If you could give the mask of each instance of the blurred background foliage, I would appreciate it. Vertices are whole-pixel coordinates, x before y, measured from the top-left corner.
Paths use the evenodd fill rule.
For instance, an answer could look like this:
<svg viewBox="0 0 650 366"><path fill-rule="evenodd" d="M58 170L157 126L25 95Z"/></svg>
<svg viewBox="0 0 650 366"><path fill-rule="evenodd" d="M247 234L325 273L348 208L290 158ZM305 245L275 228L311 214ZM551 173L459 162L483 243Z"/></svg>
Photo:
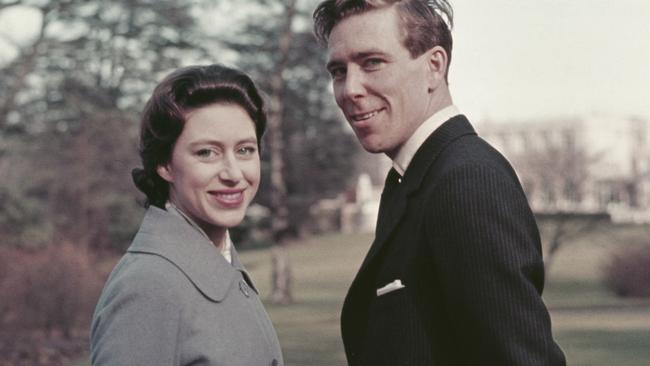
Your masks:
<svg viewBox="0 0 650 366"><path fill-rule="evenodd" d="M195 64L222 63L248 72L265 94L272 127L263 142L262 182L253 215L232 232L239 244L272 245L311 232L309 207L320 199L336 196L354 184L355 155L361 150L335 108L324 66L324 51L311 35L311 13L317 1L256 0L244 2L233 0L0 0L0 16L22 15L37 20L33 34L0 33L2 44L10 47L0 52L0 255L0 298L7 299L0 307L0 325L13 331L10 342L0 336L0 355L20 349L11 345L18 333L40 330L47 339L52 333L74 340L76 330L86 330L97 294L117 255L126 249L142 218L144 197L133 186L129 172L140 165L137 149L140 112L155 85L174 68ZM291 272L285 250L278 250L272 259L278 302L290 302ZM17 362L13 355L6 358Z"/></svg>
<svg viewBox="0 0 650 366"><path fill-rule="evenodd" d="M282 57L278 50L286 7L283 1L206 1L200 0L170 1L122 0L115 1L55 0L0 1L0 12L15 6L28 7L42 19L39 31L25 44L16 44L17 56L0 66L3 76L0 80L0 192L4 208L0 211L0 245L38 247L54 243L69 242L82 247L120 252L127 246L142 214L139 203L143 198L131 184L130 170L139 165L136 147L140 111L155 85L165 74L180 66L218 62L237 67L252 75L269 99L277 97L288 107L282 109L282 159L291 224L295 231L302 232L309 226L308 207L319 199L337 194L352 184L353 156L360 150L339 116L329 90L329 78L324 69L324 50L316 44L309 26L314 2L297 2L291 30L293 36L281 76L284 83L280 96L272 95L271 79ZM264 179L257 201L268 208L271 194L270 179ZM264 149L264 175L270 176L270 149ZM225 9L238 13L236 21L215 15Z"/></svg>

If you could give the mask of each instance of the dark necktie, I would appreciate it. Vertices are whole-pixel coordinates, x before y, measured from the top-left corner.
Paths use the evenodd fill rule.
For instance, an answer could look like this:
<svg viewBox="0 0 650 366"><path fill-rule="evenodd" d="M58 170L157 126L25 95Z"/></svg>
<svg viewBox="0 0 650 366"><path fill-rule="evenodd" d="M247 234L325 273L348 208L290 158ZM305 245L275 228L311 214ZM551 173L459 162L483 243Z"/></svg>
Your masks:
<svg viewBox="0 0 650 366"><path fill-rule="evenodd" d="M394 192L395 188L398 186L401 181L401 177L399 173L393 168L391 168L388 173L387 177L386 177L384 189L382 193L383 196L387 196Z"/></svg>
<svg viewBox="0 0 650 366"><path fill-rule="evenodd" d="M386 178L384 188L381 196L380 205L377 224L380 225L388 215L388 211L394 198L394 194L396 191L401 181L401 177L397 171L393 168L391 168Z"/></svg>

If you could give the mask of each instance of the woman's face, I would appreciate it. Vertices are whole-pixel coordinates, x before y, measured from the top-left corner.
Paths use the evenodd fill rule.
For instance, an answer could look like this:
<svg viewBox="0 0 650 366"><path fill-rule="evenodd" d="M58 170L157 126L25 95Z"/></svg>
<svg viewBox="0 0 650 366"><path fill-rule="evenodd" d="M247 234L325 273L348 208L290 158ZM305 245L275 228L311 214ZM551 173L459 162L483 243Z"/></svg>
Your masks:
<svg viewBox="0 0 650 366"><path fill-rule="evenodd" d="M170 201L202 227L213 240L224 233L225 229L238 225L243 219L247 208L257 191L260 179L260 160L254 122L243 108L236 104L213 104L190 111L186 116L186 122L182 132L174 146L170 163L157 168L158 174L170 184Z"/></svg>

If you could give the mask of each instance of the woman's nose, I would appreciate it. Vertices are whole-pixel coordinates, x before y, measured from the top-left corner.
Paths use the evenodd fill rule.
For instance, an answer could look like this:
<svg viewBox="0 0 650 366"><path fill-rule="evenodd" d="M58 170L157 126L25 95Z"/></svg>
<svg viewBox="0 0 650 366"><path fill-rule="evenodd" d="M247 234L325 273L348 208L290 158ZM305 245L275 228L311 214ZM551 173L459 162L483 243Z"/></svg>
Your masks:
<svg viewBox="0 0 650 366"><path fill-rule="evenodd" d="M228 157L229 158L224 159L223 164L218 174L219 178L223 180L233 182L237 182L243 178L243 174L239 164L236 159Z"/></svg>

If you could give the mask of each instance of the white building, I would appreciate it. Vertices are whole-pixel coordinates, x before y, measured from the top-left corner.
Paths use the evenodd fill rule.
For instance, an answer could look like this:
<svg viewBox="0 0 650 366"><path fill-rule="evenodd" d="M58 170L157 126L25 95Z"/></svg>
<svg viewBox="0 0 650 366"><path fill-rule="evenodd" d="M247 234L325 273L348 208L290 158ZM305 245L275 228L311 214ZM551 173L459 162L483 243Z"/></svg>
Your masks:
<svg viewBox="0 0 650 366"><path fill-rule="evenodd" d="M559 118L551 120L539 120L508 122L484 122L477 126L479 134L504 154L511 162L520 177L534 211L558 211L609 212L615 221L633 221L650 222L650 121L640 118L624 118L599 115L593 115L582 118Z"/></svg>

